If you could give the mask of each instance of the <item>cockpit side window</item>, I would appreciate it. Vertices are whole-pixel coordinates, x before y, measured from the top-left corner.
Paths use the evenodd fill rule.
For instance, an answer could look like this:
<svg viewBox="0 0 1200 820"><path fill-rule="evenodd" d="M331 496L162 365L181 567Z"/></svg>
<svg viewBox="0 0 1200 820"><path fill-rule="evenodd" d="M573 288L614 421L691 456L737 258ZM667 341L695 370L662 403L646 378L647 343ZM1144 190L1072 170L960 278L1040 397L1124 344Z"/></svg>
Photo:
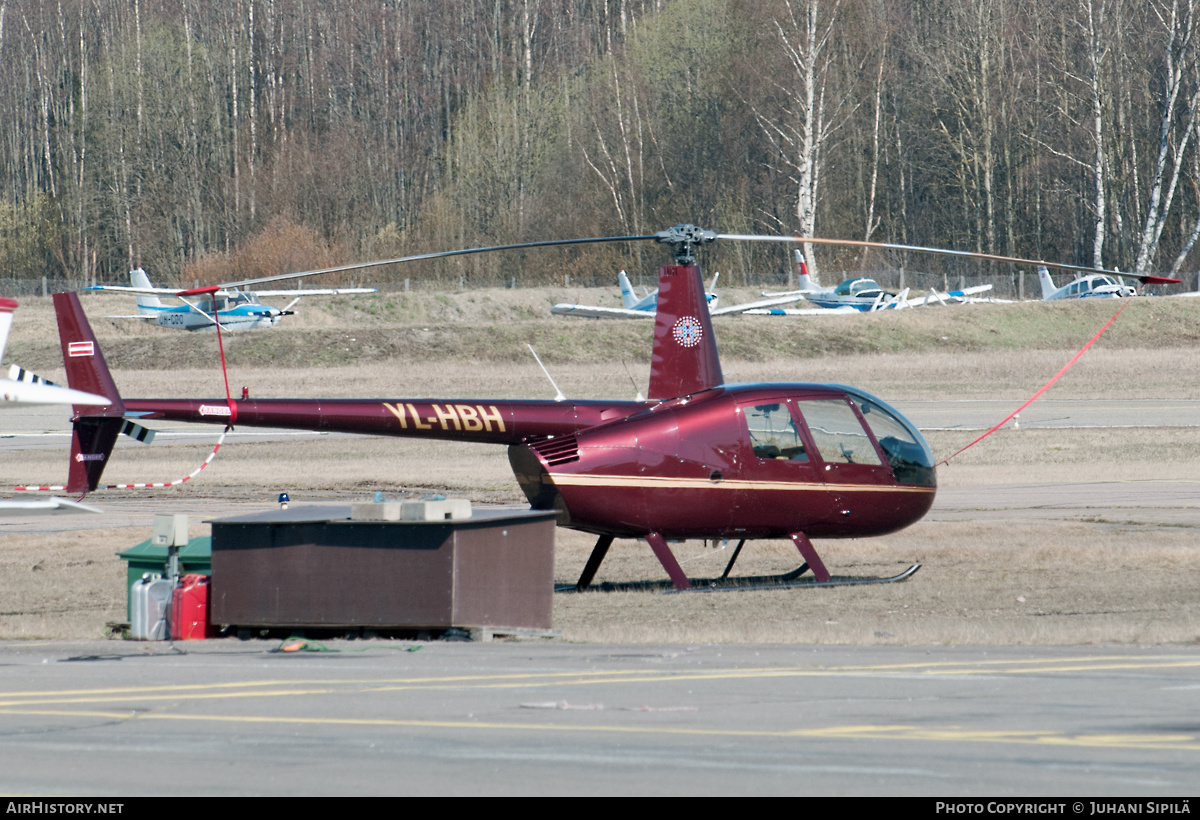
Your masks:
<svg viewBox="0 0 1200 820"><path fill-rule="evenodd" d="M786 403L779 402L744 407L742 414L748 429L754 454L761 459L789 460L807 462L809 457L803 441L797 429Z"/></svg>
<svg viewBox="0 0 1200 820"><path fill-rule="evenodd" d="M820 458L827 463L840 463L878 466L882 464L874 445L851 406L845 400L814 400L797 402L797 407L803 416Z"/></svg>

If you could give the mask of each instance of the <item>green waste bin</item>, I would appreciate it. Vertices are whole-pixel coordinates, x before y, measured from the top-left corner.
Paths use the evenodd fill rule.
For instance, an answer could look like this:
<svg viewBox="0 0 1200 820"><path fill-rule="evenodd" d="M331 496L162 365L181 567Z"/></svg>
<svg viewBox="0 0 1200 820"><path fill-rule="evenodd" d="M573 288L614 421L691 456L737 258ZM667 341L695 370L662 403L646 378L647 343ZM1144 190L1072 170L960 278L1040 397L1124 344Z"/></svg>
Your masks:
<svg viewBox="0 0 1200 820"><path fill-rule="evenodd" d="M146 573L155 573L166 576L169 548L165 546L156 546L152 544L152 538L116 555L128 563L126 590L127 594L127 619L132 620L132 603L129 596L132 585ZM200 536L189 540L188 544L179 548L179 575L192 574L211 575L211 536Z"/></svg>

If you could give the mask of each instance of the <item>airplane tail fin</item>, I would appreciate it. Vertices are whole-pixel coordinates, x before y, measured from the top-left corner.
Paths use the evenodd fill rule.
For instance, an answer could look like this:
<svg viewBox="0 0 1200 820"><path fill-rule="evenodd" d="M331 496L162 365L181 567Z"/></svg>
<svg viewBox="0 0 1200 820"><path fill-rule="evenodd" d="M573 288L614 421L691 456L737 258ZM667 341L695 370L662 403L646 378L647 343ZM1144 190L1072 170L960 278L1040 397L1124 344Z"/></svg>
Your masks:
<svg viewBox="0 0 1200 820"><path fill-rule="evenodd" d="M618 275L623 304L626 309L634 309L639 300L634 292L631 284L625 271L621 270Z"/></svg>
<svg viewBox="0 0 1200 820"><path fill-rule="evenodd" d="M1037 269L1040 282L1042 287L1043 299L1049 298L1057 289L1050 276L1047 269L1044 265L1039 265Z"/></svg>
<svg viewBox="0 0 1200 820"><path fill-rule="evenodd" d="M110 404L102 406L75 405L74 410L72 445L66 491L84 494L96 488L116 441L123 428L125 409L98 343L75 293L58 293L53 295L64 363L70 388L101 395L111 400Z"/></svg>
<svg viewBox="0 0 1200 820"><path fill-rule="evenodd" d="M811 277L808 272L807 266L799 249L794 250L797 269L799 289L801 291L809 292L818 290L819 286Z"/></svg>
<svg viewBox="0 0 1200 820"><path fill-rule="evenodd" d="M700 269L696 266L663 266L660 271L655 330L652 353L652 363L648 394L650 399L669 399L688 395L720 385L724 382Z"/></svg>
<svg viewBox="0 0 1200 820"><path fill-rule="evenodd" d="M143 315L156 315L156 312L148 309L161 307L162 303L158 296L151 295L137 295L137 303L139 307L139 313ZM130 272L131 282L134 287L145 288L153 287L144 269L139 267Z"/></svg>
<svg viewBox="0 0 1200 820"><path fill-rule="evenodd" d="M13 320L13 313L18 306L16 301L4 298L0 298L0 360L2 360L5 347L10 328Z"/></svg>

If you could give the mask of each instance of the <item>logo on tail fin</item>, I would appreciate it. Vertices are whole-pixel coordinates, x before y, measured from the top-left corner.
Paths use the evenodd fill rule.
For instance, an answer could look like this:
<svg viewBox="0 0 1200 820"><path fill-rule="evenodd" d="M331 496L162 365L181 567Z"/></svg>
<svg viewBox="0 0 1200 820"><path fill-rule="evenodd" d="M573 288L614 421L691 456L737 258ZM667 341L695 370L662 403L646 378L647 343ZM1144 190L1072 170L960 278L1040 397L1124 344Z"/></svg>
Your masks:
<svg viewBox="0 0 1200 820"><path fill-rule="evenodd" d="M672 333L673 337L677 343L686 348L690 348L698 345L703 337L703 328L700 322L693 316L686 316L679 319L674 325Z"/></svg>
<svg viewBox="0 0 1200 820"><path fill-rule="evenodd" d="M70 342L68 345L68 353L69 357L85 357L94 355L94 343L90 341L84 342Z"/></svg>

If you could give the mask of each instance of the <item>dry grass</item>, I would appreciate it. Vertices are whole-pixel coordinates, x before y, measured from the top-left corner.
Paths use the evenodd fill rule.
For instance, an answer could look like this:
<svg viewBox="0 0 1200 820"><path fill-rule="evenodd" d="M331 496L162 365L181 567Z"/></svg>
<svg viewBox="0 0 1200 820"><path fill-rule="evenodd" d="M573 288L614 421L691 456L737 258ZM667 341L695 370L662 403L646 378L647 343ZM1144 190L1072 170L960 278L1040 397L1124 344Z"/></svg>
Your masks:
<svg viewBox="0 0 1200 820"><path fill-rule="evenodd" d="M554 622L568 640L610 642L913 644L1000 644L1185 643L1200 640L1200 598L1192 580L1200 569L1200 541L1195 530L1062 522L1013 526L1007 522L949 524L924 522L887 538L817 544L833 572L861 576L892 575L919 560L923 567L911 580L900 584L800 590L672 595L637 593L592 593L558 598ZM627 541L610 554L607 580L662 576L647 548ZM755 572L780 571L800 563L789 542L757 542L746 547ZM689 572L720 574L729 552L690 544L678 551ZM563 583L571 581L586 559L588 544L560 547L557 574Z"/></svg>
<svg viewBox="0 0 1200 820"><path fill-rule="evenodd" d="M3 592L0 601L0 636L7 638L99 638L105 636L105 622L125 620L125 566L113 554L136 543L126 530L97 529L88 531L0 536L0 580Z"/></svg>

